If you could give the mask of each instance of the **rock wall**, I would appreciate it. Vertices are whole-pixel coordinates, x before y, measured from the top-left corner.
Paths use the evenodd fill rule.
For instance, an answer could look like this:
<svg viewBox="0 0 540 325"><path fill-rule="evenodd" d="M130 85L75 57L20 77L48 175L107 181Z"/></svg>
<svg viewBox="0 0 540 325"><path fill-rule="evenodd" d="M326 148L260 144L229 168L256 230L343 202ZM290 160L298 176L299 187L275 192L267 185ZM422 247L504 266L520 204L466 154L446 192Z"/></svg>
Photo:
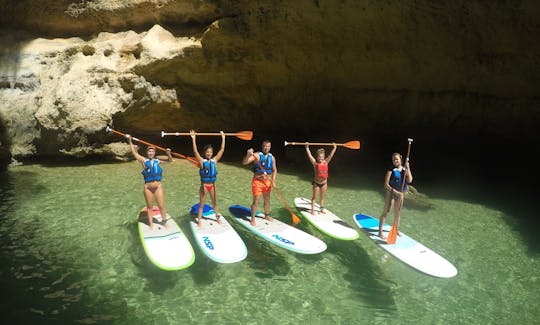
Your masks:
<svg viewBox="0 0 540 325"><path fill-rule="evenodd" d="M9 152L16 157L68 155L79 157L93 154L123 157L127 152L125 146L109 143L118 140L105 135L102 128L109 123L126 132L156 132L160 130L235 130L246 129L303 134L324 133L346 137L412 135L437 141L457 137L486 138L503 135L518 139L536 137L536 125L540 120L540 46L537 41L540 30L540 4L536 1L457 1L446 3L426 1L206 1L129 0L119 1L0 1L0 127L5 128L1 141L9 144Z"/></svg>

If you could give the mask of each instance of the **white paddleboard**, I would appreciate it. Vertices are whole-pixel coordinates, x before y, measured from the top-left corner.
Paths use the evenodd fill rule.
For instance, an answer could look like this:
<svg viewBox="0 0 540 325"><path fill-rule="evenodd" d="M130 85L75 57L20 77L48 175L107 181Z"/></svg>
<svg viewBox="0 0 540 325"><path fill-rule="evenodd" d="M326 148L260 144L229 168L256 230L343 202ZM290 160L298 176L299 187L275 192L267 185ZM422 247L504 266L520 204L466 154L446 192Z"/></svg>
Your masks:
<svg viewBox="0 0 540 325"><path fill-rule="evenodd" d="M382 248L392 255L406 264L422 272L432 276L443 278L450 278L457 275L457 269L448 261L436 253L408 236L400 231L401 236L397 236L396 244L387 244L385 240L381 239L378 235L379 220L363 214L355 214L353 218L356 224L365 231L368 236L373 240ZM391 225L384 224L383 228L383 232L387 238Z"/></svg>
<svg viewBox="0 0 540 325"><path fill-rule="evenodd" d="M196 219L199 204L194 204L190 210L193 218L190 222L190 227L193 233L195 239L198 245L204 253L207 256L212 260L221 263L232 263L241 261L247 257L247 249L244 243L238 234L223 215L220 219L221 223L218 223L214 210L208 205L203 205L203 214L201 220L201 227L198 227Z"/></svg>
<svg viewBox="0 0 540 325"><path fill-rule="evenodd" d="M149 229L146 211L146 207L141 210L138 221L138 229L142 244L146 254L152 263L161 269L170 271L183 269L192 265L195 259L195 255L192 247L188 239L174 220L168 215L167 227L162 225L162 219L159 209L156 207L153 208L154 221L153 230Z"/></svg>
<svg viewBox="0 0 540 325"><path fill-rule="evenodd" d="M295 198L294 203L295 206L305 219L309 221L312 225L325 234L331 237L342 240L353 240L359 237L357 230L327 209L325 207L324 213L321 213L319 204L315 203L314 208L314 215L311 214L311 200L304 198Z"/></svg>
<svg viewBox="0 0 540 325"><path fill-rule="evenodd" d="M229 210L232 215L234 220L258 236L278 246L298 253L309 254L316 254L325 251L327 247L325 243L319 239L309 234L276 219L269 221L264 218L264 214L257 212L256 226L250 225L250 208L238 205L229 206Z"/></svg>

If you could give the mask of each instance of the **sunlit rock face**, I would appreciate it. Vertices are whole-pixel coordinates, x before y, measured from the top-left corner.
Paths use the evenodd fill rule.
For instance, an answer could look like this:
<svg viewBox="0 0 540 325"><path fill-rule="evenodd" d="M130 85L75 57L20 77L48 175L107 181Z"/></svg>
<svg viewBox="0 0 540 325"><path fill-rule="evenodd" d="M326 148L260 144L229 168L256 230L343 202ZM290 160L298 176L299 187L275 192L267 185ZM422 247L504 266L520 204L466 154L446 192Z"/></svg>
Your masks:
<svg viewBox="0 0 540 325"><path fill-rule="evenodd" d="M328 134L337 137L356 136L411 136L447 140L451 138L534 137L539 119L540 52L537 37L540 33L540 5L536 1L502 2L473 1L441 3L429 1L165 1L1 1L0 68L0 123L5 130L3 137L14 157L69 155L79 157L95 154L121 157L128 153L123 146L103 144L120 140L102 131L108 123L125 132L140 133L197 130L261 130L267 133Z"/></svg>

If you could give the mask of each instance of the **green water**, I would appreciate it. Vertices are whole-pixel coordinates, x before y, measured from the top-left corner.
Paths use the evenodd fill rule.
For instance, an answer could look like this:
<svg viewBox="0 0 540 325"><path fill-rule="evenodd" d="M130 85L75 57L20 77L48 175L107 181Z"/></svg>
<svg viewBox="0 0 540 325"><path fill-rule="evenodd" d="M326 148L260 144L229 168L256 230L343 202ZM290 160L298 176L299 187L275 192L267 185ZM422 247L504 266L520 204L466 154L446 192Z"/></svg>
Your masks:
<svg viewBox="0 0 540 325"><path fill-rule="evenodd" d="M475 200L475 188L467 187L467 200L458 199L441 186L433 184L422 191L430 198L406 204L403 210L402 230L449 260L458 268L458 276L450 279L433 278L416 271L387 255L364 235L354 241L338 241L326 237L304 222L298 227L324 240L329 247L325 253L309 256L292 253L268 244L237 227L248 248L248 258L242 262L226 265L211 262L196 248L196 262L186 270L171 272L161 271L148 262L138 238L136 217L143 204L141 170L136 162L72 166L51 166L35 165L11 167L7 174L1 176L0 197L0 287L3 297L0 306L0 319L30 323L201 324L389 324L532 324L538 322L540 294L539 277L540 261L535 243L522 228L520 206L515 204L515 211L499 208L500 198ZM383 205L382 178L369 179L360 175L346 179L342 174L331 178L326 207L352 224L352 214L360 212L378 216ZM168 211L188 234L188 209L197 199L198 179L197 170L184 161L165 166L164 186ZM250 174L248 168L233 164L221 164L218 189L221 209L228 216L227 206L234 204L250 205ZM312 189L307 172L282 169L277 181L282 193L291 203L295 196L309 196ZM290 223L290 215L273 195L272 208L274 217Z"/></svg>

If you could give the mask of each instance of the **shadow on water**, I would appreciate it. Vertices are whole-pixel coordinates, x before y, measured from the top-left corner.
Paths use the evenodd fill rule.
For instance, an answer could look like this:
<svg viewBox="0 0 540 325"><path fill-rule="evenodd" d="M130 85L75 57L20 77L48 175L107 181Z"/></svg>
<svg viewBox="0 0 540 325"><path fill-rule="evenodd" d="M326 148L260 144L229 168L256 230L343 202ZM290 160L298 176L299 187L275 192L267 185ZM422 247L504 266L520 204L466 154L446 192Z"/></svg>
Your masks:
<svg viewBox="0 0 540 325"><path fill-rule="evenodd" d="M383 269L378 266L357 241L344 241L332 239L328 241L328 253L334 254L347 269L344 279L349 282L350 288L354 289L360 299L363 301L364 305L383 313L395 312L396 308L396 304L392 290L393 284ZM382 250L379 254L383 255Z"/></svg>
<svg viewBox="0 0 540 325"><path fill-rule="evenodd" d="M103 303L96 304L96 298L91 296L83 283L95 265L87 265L87 267L73 266L72 261L77 259L68 255L78 254L72 250L65 250L63 254L56 254L57 243L41 244L39 240L44 221L31 215L18 216L19 200L31 200L46 189L37 182L37 174L20 170L15 173L9 171L0 175L0 209L5 212L0 215L0 244L3 248L0 252L0 290L2 294L0 301L0 319L8 323L52 324L71 323L75 320L90 323L111 321L127 311L127 306L123 305L121 297L102 297Z"/></svg>

